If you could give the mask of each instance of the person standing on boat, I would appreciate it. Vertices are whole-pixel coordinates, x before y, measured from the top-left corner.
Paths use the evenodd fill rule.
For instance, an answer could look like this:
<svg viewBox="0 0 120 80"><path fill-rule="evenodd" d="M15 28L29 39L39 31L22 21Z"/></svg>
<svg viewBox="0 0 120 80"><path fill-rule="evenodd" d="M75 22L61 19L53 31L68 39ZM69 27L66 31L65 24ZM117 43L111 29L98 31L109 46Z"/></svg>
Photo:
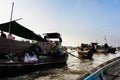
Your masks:
<svg viewBox="0 0 120 80"><path fill-rule="evenodd" d="M1 32L1 37L6 38L6 34L2 31Z"/></svg>
<svg viewBox="0 0 120 80"><path fill-rule="evenodd" d="M14 37L13 36L10 32L10 34L8 34L8 39L14 40L16 38Z"/></svg>

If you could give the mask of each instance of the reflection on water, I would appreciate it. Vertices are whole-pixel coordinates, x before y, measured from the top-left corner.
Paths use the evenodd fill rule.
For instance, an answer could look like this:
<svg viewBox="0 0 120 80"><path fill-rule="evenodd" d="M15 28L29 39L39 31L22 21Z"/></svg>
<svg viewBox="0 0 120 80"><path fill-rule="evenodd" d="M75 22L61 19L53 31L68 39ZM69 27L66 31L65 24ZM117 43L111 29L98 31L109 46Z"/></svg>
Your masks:
<svg viewBox="0 0 120 80"><path fill-rule="evenodd" d="M96 54L94 55L92 60L86 59L79 59L70 55L69 54L69 58L67 62L67 65L61 68L48 69L42 70L29 74L26 75L13 78L1 79L4 80L73 80L78 79L76 78L82 75L86 72L99 65L100 64L105 62L116 57L120 56L120 52L116 52L116 54L101 54L103 53ZM75 54L73 55L78 56L77 52L73 52L72 54Z"/></svg>

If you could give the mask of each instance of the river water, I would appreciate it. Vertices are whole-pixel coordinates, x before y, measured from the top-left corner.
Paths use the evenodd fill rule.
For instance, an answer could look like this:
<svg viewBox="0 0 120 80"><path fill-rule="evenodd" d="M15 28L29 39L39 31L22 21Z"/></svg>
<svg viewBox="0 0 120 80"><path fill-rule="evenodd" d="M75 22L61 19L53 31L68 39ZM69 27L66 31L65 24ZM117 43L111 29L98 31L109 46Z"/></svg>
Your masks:
<svg viewBox="0 0 120 80"><path fill-rule="evenodd" d="M75 80L82 75L93 68L107 61L116 57L120 56L120 52L116 52L116 54L110 54L112 53L106 54L101 54L103 53L96 54L94 55L92 60L86 59L79 59L73 56L69 55L68 62L67 60L67 65L61 68L48 69L42 70L36 72L21 76L12 78L7 78L4 80ZM72 54L76 56L78 56L77 52L73 52Z"/></svg>

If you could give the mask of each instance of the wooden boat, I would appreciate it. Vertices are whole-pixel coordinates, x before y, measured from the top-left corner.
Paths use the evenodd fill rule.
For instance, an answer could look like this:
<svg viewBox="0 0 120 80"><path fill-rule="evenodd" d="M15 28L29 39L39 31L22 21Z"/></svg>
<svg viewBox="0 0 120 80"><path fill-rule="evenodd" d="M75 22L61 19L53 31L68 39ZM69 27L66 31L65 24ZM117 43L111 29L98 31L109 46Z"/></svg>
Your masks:
<svg viewBox="0 0 120 80"><path fill-rule="evenodd" d="M25 51L31 46L33 45L28 42L19 41L15 40L5 39L7 38L0 37L0 53L2 54L6 54L11 52L16 53L24 53L24 51Z"/></svg>
<svg viewBox="0 0 120 80"><path fill-rule="evenodd" d="M100 65L95 68L94 68L90 71L86 73L82 76L76 79L79 80L120 80L120 76L119 78L120 72L120 57L116 57L118 58L115 58L104 63Z"/></svg>
<svg viewBox="0 0 120 80"><path fill-rule="evenodd" d="M43 42L44 40L44 39L36 34L32 31L26 28L19 24L15 21L10 21L12 22L8 22L6 23L0 24L0 30L7 32L9 32L9 24L11 24L11 28L10 33L14 34L15 35L23 38L32 40L36 40L40 42ZM1 43L0 48L0 53L7 53L11 52L18 53L22 53L31 46L32 46L32 44L28 42L13 40L12 40L0 37L0 45Z"/></svg>
<svg viewBox="0 0 120 80"><path fill-rule="evenodd" d="M90 50L85 51L82 51L78 50L79 57L84 58L92 59L93 56L96 51L97 50L93 47L95 46L92 46L88 49Z"/></svg>
<svg viewBox="0 0 120 80"><path fill-rule="evenodd" d="M89 51L84 51L78 50L78 55L82 57L83 56L87 54L88 52Z"/></svg>
<svg viewBox="0 0 120 80"><path fill-rule="evenodd" d="M67 54L63 54L65 55L61 58L54 58L42 59L42 61L35 62L31 63L19 62L9 62L5 61L7 62L1 60L0 63L0 78L7 77L14 77L26 74L32 72L39 70L45 69L48 68L52 68L61 67L66 65L66 62L68 58L68 55Z"/></svg>
<svg viewBox="0 0 120 80"><path fill-rule="evenodd" d="M120 53L120 47L118 47L117 46L116 51L119 51Z"/></svg>
<svg viewBox="0 0 120 80"><path fill-rule="evenodd" d="M109 49L97 49L97 52L95 53L108 53Z"/></svg>
<svg viewBox="0 0 120 80"><path fill-rule="evenodd" d="M25 56L25 52L28 50L30 50L37 55L37 54L36 49L34 51L34 47L33 46L37 45L42 51L47 53L48 52L48 48L50 48L50 45L40 36L36 34L32 31L26 28L19 24L15 21L10 21L12 22L8 22L6 23L0 24L0 30L7 32L10 32L8 31L9 29L9 24L11 24L11 28L10 33L14 34L14 35L22 37L28 39L32 40L36 40L38 42L33 45L32 43L28 42L19 41L7 39L2 37L0 37L0 77L8 77L20 75L40 69L47 67L54 66L58 67L65 64L68 58L68 54L64 51L63 53L65 53L60 57L55 57L43 54L39 54L38 58L38 60L36 61L28 62L24 62L25 57L23 56ZM55 38L59 38L60 40L61 41L57 43L61 43L62 41L62 40L59 33L47 33L46 35L50 38L51 34L52 34L52 39L53 37ZM12 57L12 63L11 60L7 62L8 57L10 53L14 53L11 55L15 55L13 59ZM48 58L39 58L40 56L44 56ZM61 46L60 44L59 46Z"/></svg>
<svg viewBox="0 0 120 80"><path fill-rule="evenodd" d="M115 47L109 46L108 45L106 42L103 46L101 45L102 46L98 45L94 45L96 46L96 53L115 53L116 49Z"/></svg>
<svg viewBox="0 0 120 80"><path fill-rule="evenodd" d="M103 48L99 49L95 49L97 50L96 53L115 53L116 49L117 48L109 48L111 47L105 49Z"/></svg>
<svg viewBox="0 0 120 80"><path fill-rule="evenodd" d="M89 51L78 51L79 57L85 59L92 59L93 56L95 52Z"/></svg>

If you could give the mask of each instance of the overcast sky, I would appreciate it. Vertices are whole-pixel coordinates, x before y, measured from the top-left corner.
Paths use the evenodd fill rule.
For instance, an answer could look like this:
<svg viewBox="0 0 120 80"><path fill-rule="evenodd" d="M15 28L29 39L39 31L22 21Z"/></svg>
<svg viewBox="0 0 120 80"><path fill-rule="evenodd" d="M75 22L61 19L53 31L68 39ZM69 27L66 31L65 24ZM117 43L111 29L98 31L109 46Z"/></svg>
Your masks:
<svg viewBox="0 0 120 80"><path fill-rule="evenodd" d="M12 20L13 18L13 20L21 18L23 19L18 21L17 22L33 31L38 34L40 34L48 32L57 32L61 33L63 40L63 45L79 46L82 43L87 43L96 42L96 41L102 44L106 43L104 35L105 37L106 35L107 43L108 41L109 45L116 46L120 46L120 39L119 35L120 31L120 0L0 0L0 23L2 23L10 21L10 16L12 4L13 1L14 3L14 7Z"/></svg>

